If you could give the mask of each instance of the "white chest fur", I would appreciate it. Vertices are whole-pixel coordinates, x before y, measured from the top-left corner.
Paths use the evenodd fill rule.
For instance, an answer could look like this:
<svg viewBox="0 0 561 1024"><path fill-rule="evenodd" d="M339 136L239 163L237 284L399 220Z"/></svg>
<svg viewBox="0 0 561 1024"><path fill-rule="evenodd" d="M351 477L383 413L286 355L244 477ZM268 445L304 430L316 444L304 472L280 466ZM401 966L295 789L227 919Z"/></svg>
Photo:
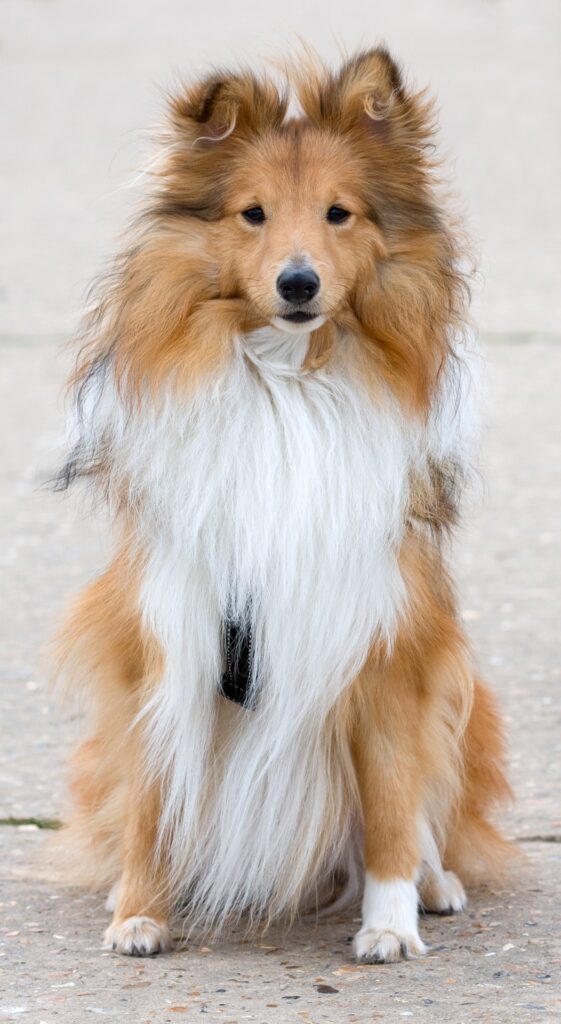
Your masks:
<svg viewBox="0 0 561 1024"><path fill-rule="evenodd" d="M264 701L291 702L297 691L304 702L308 693L316 705L320 691L332 700L359 668L376 631L390 638L402 592L395 556L401 537L411 451L398 409L389 399L376 407L354 379L337 370L304 374L300 368L307 349L307 336L283 335L271 329L241 341L226 375L183 409L171 403L139 423L130 456L136 464L131 475L138 487L152 556L145 591L145 607L159 635L181 611L187 587L204 606L204 627L208 645L192 675L193 679L215 675L217 640L208 633L226 616L251 616ZM168 606L162 621L160 576L165 573L176 613Z"/></svg>

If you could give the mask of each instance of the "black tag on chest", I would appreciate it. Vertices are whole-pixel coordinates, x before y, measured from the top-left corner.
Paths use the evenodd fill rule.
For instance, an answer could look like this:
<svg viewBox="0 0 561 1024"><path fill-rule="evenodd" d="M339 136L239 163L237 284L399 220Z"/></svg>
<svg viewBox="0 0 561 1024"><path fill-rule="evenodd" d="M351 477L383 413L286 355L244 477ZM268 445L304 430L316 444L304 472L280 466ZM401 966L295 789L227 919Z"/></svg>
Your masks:
<svg viewBox="0 0 561 1024"><path fill-rule="evenodd" d="M253 665L253 637L250 627L230 620L225 620L223 629L225 662L225 670L221 679L220 691L223 696L245 708L252 708L254 704L250 691Z"/></svg>

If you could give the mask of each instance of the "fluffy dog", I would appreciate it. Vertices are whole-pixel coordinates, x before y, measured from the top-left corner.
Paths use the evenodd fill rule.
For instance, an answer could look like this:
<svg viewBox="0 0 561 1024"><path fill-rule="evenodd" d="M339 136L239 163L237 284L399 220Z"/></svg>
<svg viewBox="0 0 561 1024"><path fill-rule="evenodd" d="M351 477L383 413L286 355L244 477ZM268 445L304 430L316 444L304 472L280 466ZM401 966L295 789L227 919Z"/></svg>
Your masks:
<svg viewBox="0 0 561 1024"><path fill-rule="evenodd" d="M417 907L436 912L460 911L466 902L461 878L483 864L494 870L508 855L508 845L487 820L492 803L507 795L500 724L490 694L477 677L460 623L442 549L470 471L474 445L475 356L466 322L467 295L461 235L445 212L435 175L430 104L408 88L388 52L377 48L349 60L334 74L309 57L291 70L284 90L268 78L244 71L212 74L171 98L167 131L150 199L89 320L76 374L76 437L60 485L84 476L106 498L118 527L117 551L107 571L81 595L61 634L60 653L71 688L84 685L91 709L91 734L72 758L72 808L62 837L83 880L112 889L113 918L105 942L124 954L148 955L169 948L172 913L212 930L242 916L249 924L294 915L302 909L363 893L363 921L355 940L356 957L373 963L423 954Z"/></svg>

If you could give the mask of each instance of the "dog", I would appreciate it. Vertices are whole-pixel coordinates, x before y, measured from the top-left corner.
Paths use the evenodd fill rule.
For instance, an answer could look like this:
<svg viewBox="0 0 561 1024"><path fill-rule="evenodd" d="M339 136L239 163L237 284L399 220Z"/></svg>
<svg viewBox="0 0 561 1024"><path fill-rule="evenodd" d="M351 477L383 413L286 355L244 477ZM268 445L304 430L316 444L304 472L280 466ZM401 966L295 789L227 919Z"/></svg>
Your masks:
<svg viewBox="0 0 561 1024"><path fill-rule="evenodd" d="M508 796L501 722L493 698L479 678L463 631L447 566L446 538L454 525L477 447L478 353L468 318L469 290L463 234L446 210L433 153L434 115L425 94L413 91L384 47L358 53L333 71L309 54L289 67L287 82L245 70L213 73L174 94L147 204L90 313L72 382L75 395L74 439L59 481L63 489L81 477L105 500L116 523L118 541L111 565L78 597L58 637L61 670L70 691L85 690L91 715L90 734L71 758L69 818L61 834L70 867L87 883L109 890L113 917L104 942L121 954L149 955L170 949L173 915L213 933L235 920L257 925L362 898L362 923L353 945L361 962L388 962L424 954L417 912L461 912L466 900L463 881L506 865L510 846L489 821L494 804Z"/></svg>

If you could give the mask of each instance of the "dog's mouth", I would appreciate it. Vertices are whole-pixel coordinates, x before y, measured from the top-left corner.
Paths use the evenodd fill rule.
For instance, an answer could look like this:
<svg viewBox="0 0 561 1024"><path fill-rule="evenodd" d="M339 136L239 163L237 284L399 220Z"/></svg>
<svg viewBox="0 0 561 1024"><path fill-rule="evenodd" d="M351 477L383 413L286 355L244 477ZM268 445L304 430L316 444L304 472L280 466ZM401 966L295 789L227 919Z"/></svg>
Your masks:
<svg viewBox="0 0 561 1024"><path fill-rule="evenodd" d="M326 315L316 312L309 312L302 310L297 310L278 315L272 318L272 324L282 331L297 335L303 331L313 332L325 323L326 319Z"/></svg>
<svg viewBox="0 0 561 1024"><path fill-rule="evenodd" d="M317 313L306 312L302 310L303 311L296 311L282 315L282 319L292 323L306 323L316 319L318 315Z"/></svg>

